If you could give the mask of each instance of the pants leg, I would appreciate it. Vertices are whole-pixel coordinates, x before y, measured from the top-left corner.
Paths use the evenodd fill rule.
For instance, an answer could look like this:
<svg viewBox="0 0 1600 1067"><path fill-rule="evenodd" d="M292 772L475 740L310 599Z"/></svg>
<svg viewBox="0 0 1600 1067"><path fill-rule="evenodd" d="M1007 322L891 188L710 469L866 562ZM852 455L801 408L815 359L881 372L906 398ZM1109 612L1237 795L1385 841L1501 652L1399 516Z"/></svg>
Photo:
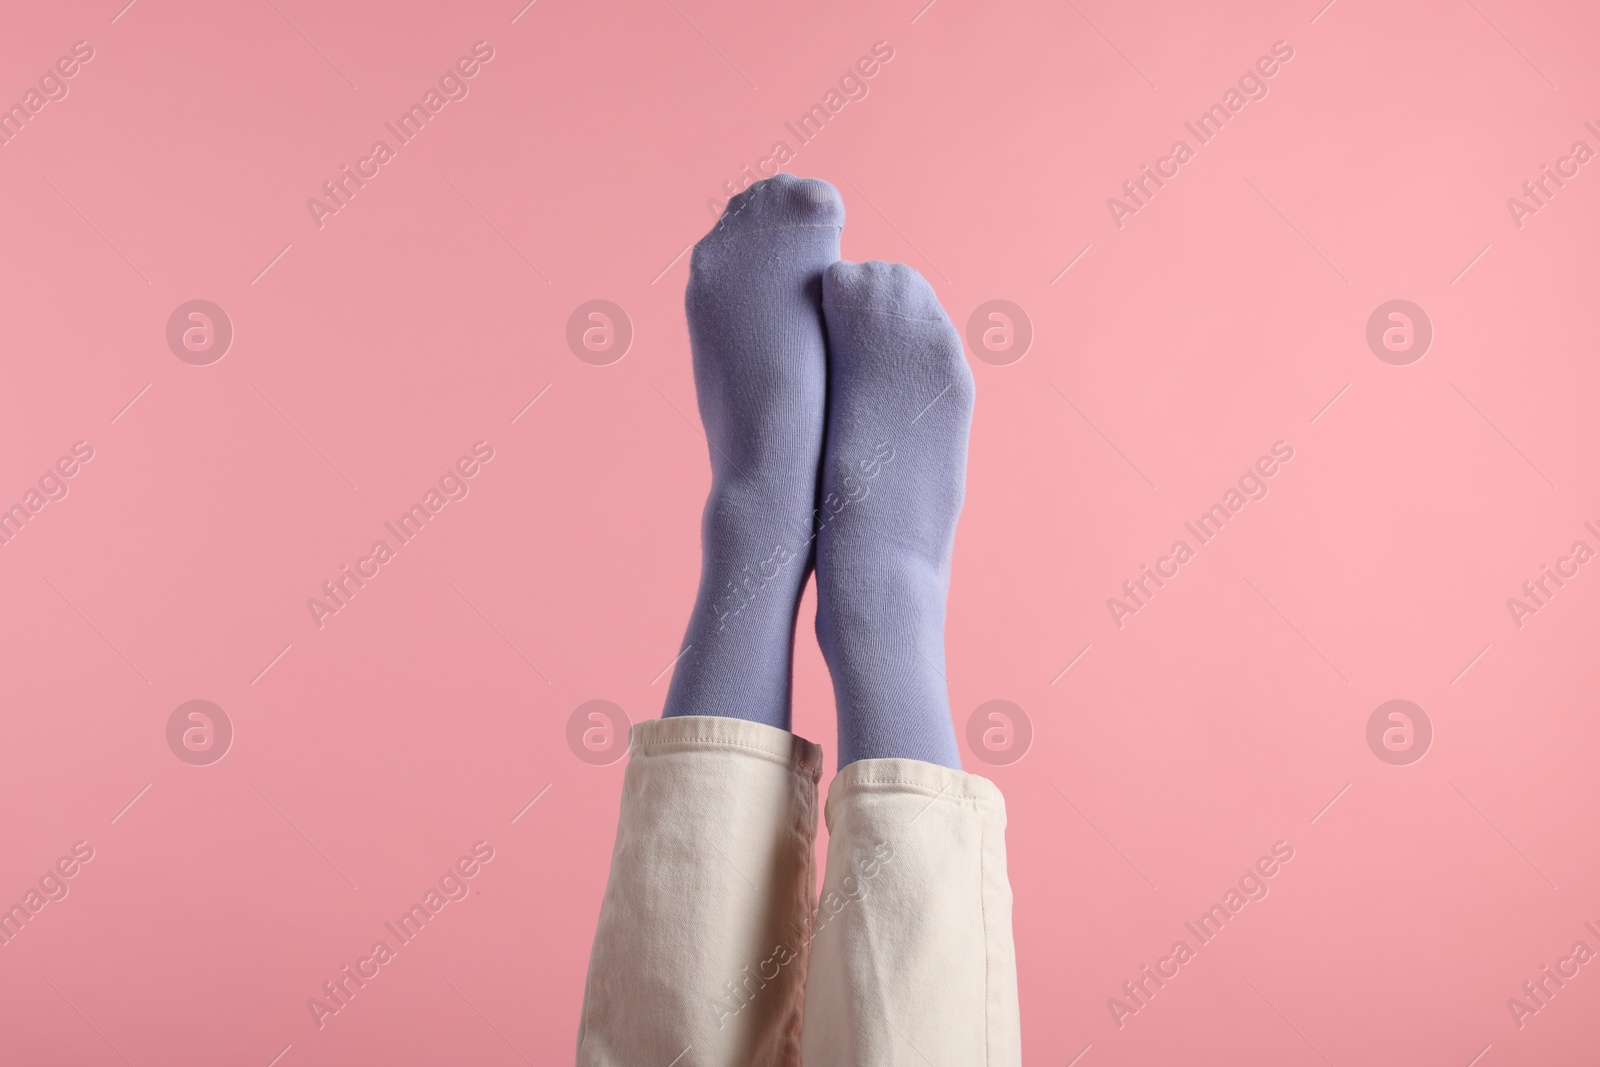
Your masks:
<svg viewBox="0 0 1600 1067"><path fill-rule="evenodd" d="M830 836L827 874L813 932L802 1043L805 1067L1016 1067L1021 1059L1010 887L1006 870L1004 801L998 789L985 778L907 758L852 762L833 780L825 809Z"/></svg>
<svg viewBox="0 0 1600 1067"><path fill-rule="evenodd" d="M794 932L812 911L816 877L813 857L821 751L816 745L768 725L727 717L685 716L636 724L632 731L615 847L589 966L578 1040L577 1067L798 1067L807 946Z"/></svg>

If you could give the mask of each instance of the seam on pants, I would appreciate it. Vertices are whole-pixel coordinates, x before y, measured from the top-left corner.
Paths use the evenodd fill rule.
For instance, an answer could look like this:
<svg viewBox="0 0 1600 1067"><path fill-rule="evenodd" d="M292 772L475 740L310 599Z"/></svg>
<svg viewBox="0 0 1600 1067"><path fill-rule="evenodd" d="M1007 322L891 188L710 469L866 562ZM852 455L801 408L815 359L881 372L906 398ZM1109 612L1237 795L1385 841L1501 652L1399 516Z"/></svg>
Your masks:
<svg viewBox="0 0 1600 1067"><path fill-rule="evenodd" d="M896 786L914 789L926 795L938 795L952 799L990 803L1003 802L1003 796L993 782L964 771L956 772L960 777L953 781L946 778L940 786L938 778L931 782L925 776L895 771L875 771L854 776L845 784L837 784L832 788L842 795L857 790L888 786ZM841 775L858 765L851 764Z"/></svg>
<svg viewBox="0 0 1600 1067"><path fill-rule="evenodd" d="M814 831L816 798L814 793L802 796L805 801L801 836L807 840L805 871L800 901L804 915L808 915L812 907L811 898L815 891L817 862ZM812 955L812 943L808 941L803 945L797 1002L800 1023L793 1034L791 1043L786 1050L791 1053L781 1067L802 1067L801 1046L804 1029L804 1020L809 992L809 979Z"/></svg>
<svg viewBox="0 0 1600 1067"><path fill-rule="evenodd" d="M979 887L980 914L984 938L985 968L984 1025L985 1064L991 1063L994 1018L991 995L993 973L992 935L987 916L987 902L986 887L988 872L988 851L987 847L988 827L981 811L979 817L980 838Z"/></svg>
<svg viewBox="0 0 1600 1067"><path fill-rule="evenodd" d="M718 745L731 748L737 748L760 755L771 761L791 768L796 773L809 779L811 773L802 763L792 757L779 755L766 749L736 741L713 738L673 738L666 739L636 742L635 747L644 755L651 755L648 749L658 746L693 745Z"/></svg>
<svg viewBox="0 0 1600 1067"><path fill-rule="evenodd" d="M925 783L911 780L895 778L863 779L849 784L840 791L844 794L880 786L892 786L909 788L924 794L959 802L987 803L992 801L993 797L951 792L948 788L941 790L935 789Z"/></svg>

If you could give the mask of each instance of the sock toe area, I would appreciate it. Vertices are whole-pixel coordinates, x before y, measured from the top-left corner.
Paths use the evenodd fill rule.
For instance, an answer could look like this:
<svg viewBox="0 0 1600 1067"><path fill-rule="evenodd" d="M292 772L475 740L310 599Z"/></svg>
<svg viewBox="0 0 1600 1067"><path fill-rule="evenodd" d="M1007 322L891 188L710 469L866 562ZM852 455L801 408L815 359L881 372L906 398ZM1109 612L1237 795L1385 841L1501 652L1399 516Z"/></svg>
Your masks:
<svg viewBox="0 0 1600 1067"><path fill-rule="evenodd" d="M856 400L872 405L909 403L908 397L918 397L918 407L939 395L941 408L968 415L973 404L974 384L960 337L926 278L905 264L874 261L859 263L841 261L831 264L823 275L823 310L836 347L829 366L843 380L876 379L870 387L856 386Z"/></svg>
<svg viewBox="0 0 1600 1067"><path fill-rule="evenodd" d="M816 227L823 228L842 227L844 222L844 204L837 190L828 181L780 174L756 183L730 200L718 222L702 241L702 245L735 240L747 234L786 228Z"/></svg>
<svg viewBox="0 0 1600 1067"><path fill-rule="evenodd" d="M824 275L823 284L824 311L834 310L878 313L910 320L949 325L949 321L931 286L921 274L905 264L876 261L857 263L841 260L830 265Z"/></svg>

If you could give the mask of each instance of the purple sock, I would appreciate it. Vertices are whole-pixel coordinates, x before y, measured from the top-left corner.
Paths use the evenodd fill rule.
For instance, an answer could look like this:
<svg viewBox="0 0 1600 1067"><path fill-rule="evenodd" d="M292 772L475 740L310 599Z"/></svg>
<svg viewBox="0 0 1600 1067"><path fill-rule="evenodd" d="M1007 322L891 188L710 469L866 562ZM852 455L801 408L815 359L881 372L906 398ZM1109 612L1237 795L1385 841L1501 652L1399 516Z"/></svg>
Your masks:
<svg viewBox="0 0 1600 1067"><path fill-rule="evenodd" d="M902 264L839 262L824 277L824 310L829 340L829 409L822 483L823 501L817 544L818 638L834 682L839 724L839 767L867 758L911 758L960 769L944 671L945 610L955 529L964 494L966 455L975 386L957 334L925 279Z"/></svg>
<svg viewBox="0 0 1600 1067"><path fill-rule="evenodd" d="M694 248L686 305L699 407L710 450L712 485L703 516L703 564L698 594L662 715L729 715L789 729L791 718L792 653L799 597L813 565L813 532L826 401L826 349L821 310L823 272L838 256L844 205L827 182L782 175L759 182L732 200L714 229Z"/></svg>

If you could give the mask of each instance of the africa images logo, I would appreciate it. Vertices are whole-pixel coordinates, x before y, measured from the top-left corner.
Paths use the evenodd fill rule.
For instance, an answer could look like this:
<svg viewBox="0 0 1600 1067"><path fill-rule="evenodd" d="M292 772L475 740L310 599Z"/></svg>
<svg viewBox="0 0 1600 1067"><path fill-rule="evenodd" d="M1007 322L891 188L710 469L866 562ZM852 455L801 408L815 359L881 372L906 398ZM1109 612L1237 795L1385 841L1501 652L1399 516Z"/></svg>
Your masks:
<svg viewBox="0 0 1600 1067"><path fill-rule="evenodd" d="M1295 57L1294 49L1286 40L1273 42L1270 55L1261 56L1223 94L1220 102L1214 103L1194 120L1183 122L1184 128L1196 139L1193 147L1183 137L1175 140L1168 154L1157 159L1154 165L1142 164L1139 176L1123 182L1122 187L1126 200L1114 196L1107 198L1106 204L1111 220L1119 230L1124 229L1126 218L1135 215L1147 206L1157 191L1181 173L1181 167L1196 157L1198 147L1206 145L1220 134L1228 123L1252 101L1264 100L1269 92L1268 81Z"/></svg>
<svg viewBox="0 0 1600 1067"><path fill-rule="evenodd" d="M414 102L394 122L384 122L384 128L395 140L394 146L382 137L374 141L367 154L356 159L353 170L350 164L342 165L338 176L322 184L324 199L313 196L307 199L306 206L318 230L324 229L326 217L335 215L348 206L361 188L381 173L381 168L397 157L398 148L410 143L451 102L465 101L470 91L469 80L481 72L482 66L493 60L495 53L487 41L479 40L472 45L470 56L463 55L437 79L437 85L428 87L420 102Z"/></svg>

